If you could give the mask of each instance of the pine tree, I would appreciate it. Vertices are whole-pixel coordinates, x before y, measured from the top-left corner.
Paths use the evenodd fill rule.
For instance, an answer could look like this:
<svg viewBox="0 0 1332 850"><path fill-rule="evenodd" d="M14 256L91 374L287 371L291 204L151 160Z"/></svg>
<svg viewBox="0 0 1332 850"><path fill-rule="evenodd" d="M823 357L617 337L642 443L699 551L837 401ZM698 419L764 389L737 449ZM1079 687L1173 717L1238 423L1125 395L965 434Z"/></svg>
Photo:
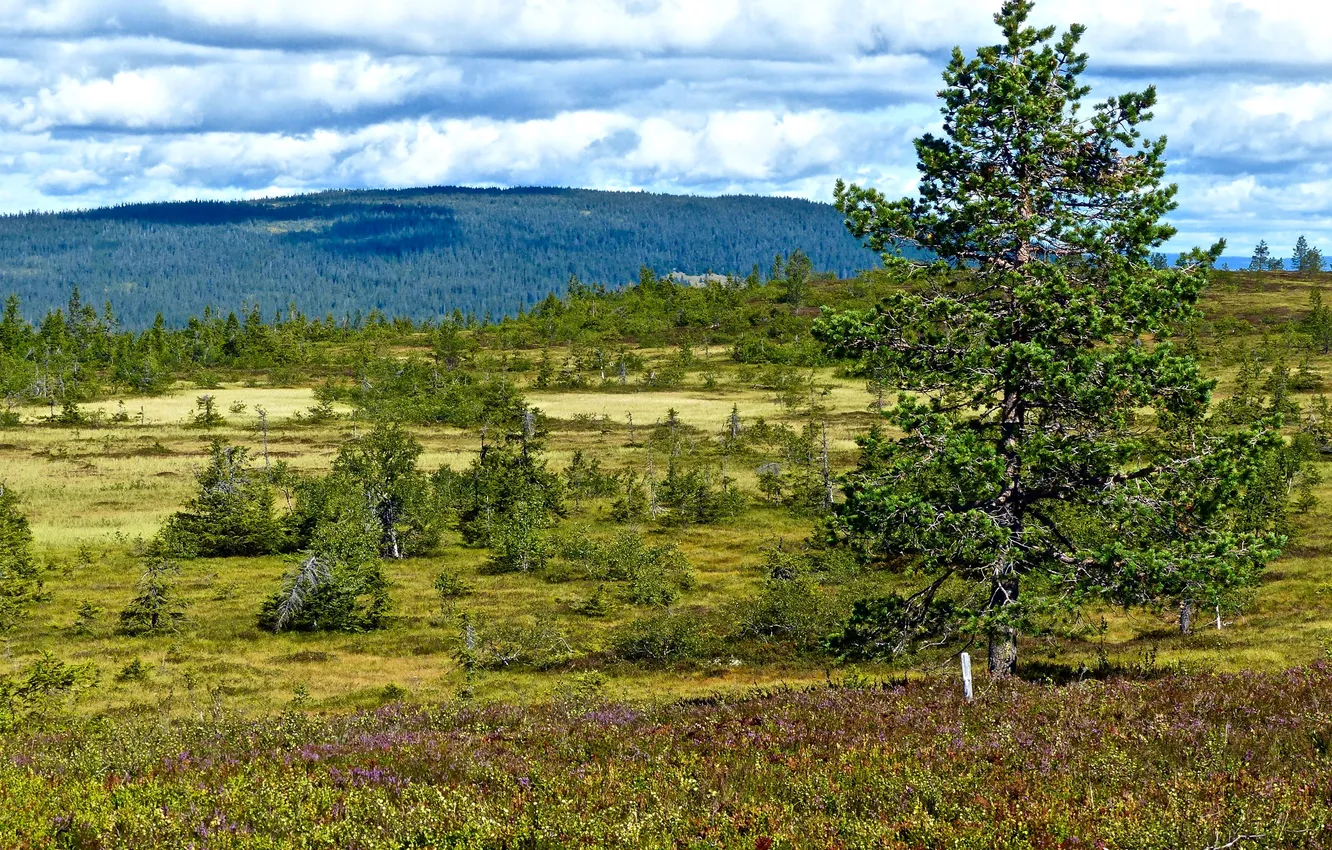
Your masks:
<svg viewBox="0 0 1332 850"><path fill-rule="evenodd" d="M1261 240L1254 249L1248 268L1252 271L1265 271L1269 270L1271 261L1270 249L1265 240Z"/></svg>
<svg viewBox="0 0 1332 850"><path fill-rule="evenodd" d="M1307 240L1304 235L1300 235L1293 250L1291 265L1291 269L1295 271L1305 271L1306 258L1309 248Z"/></svg>
<svg viewBox="0 0 1332 850"><path fill-rule="evenodd" d="M36 587L38 568L31 551L32 535L28 520L20 510L18 494L6 484L0 484L0 633L14 626L24 603L31 599Z"/></svg>
<svg viewBox="0 0 1332 850"><path fill-rule="evenodd" d="M381 528L378 518L358 491L347 488L333 494L324 516L317 524L309 545L283 579L282 589L264 601L259 612L259 626L269 631L361 631L384 627L391 609L389 585L380 560Z"/></svg>
<svg viewBox="0 0 1332 850"><path fill-rule="evenodd" d="M1324 267L1324 259L1321 250L1315 246L1311 246L1306 249L1303 254L1298 269L1301 273L1310 274L1321 272Z"/></svg>
<svg viewBox="0 0 1332 850"><path fill-rule="evenodd" d="M956 49L944 75L943 135L919 138L920 198L890 201L876 190L838 183L834 194L850 228L899 271L910 265L895 252L907 246L931 252L939 261L913 270L921 283L890 295L877 308L824 317L816 332L839 357L875 357L891 383L908 392L888 414L903 436L863 443L860 467L848 477L830 529L833 538L874 558L906 560L930 580L917 594L859 606L839 644L843 649L874 632L873 647L972 637L988 638L990 672L1003 676L1016 670L1018 633L1088 598L1143 605L1180 597L1182 574L1219 591L1252 578L1280 546L1280 536L1258 522L1238 526L1233 507L1243 495L1245 470L1272 452L1280 438L1265 432L1208 433L1203 425L1210 387L1193 360L1159 339L1197 314L1194 304L1224 243L1187 253L1174 269L1152 269L1148 255L1175 232L1160 219L1174 207L1175 186L1163 186L1165 140L1142 139L1139 128L1157 99L1153 89L1121 95L1082 112L1086 56L1076 51L1083 27L1075 25L1056 41L1054 29L1027 26L1032 2L1006 0L995 19L1004 37L969 60ZM1162 430L1149 436L1136 410L1152 409ZM1207 485L1205 502L1189 491Z"/></svg>
<svg viewBox="0 0 1332 850"><path fill-rule="evenodd" d="M183 511L177 513L168 522L164 535L182 551L208 557L248 556L285 551L289 541L281 524L274 514L274 497L267 479L248 467L248 449L215 439L210 445L209 464L197 474L198 492Z"/></svg>
<svg viewBox="0 0 1332 850"><path fill-rule="evenodd" d="M1309 302L1310 311L1304 322L1305 329L1322 354L1328 354L1332 347L1332 309L1324 304L1321 287L1315 287L1310 291Z"/></svg>
<svg viewBox="0 0 1332 850"><path fill-rule="evenodd" d="M123 634L134 636L167 635L176 631L184 617L183 606L175 590L173 580L179 571L177 563L169 556L166 545L160 540L151 544L145 555L145 567L137 585L136 594L119 616L119 631Z"/></svg>

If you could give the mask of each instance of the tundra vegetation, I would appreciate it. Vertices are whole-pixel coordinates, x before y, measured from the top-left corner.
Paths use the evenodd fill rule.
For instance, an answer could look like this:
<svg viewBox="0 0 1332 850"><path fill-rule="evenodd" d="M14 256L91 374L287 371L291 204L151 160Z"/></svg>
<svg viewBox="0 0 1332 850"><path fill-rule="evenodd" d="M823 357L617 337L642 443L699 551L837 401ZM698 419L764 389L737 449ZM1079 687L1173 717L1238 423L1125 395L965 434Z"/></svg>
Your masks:
<svg viewBox="0 0 1332 850"><path fill-rule="evenodd" d="M131 331L73 291L67 307L30 323L13 297L0 320L0 641L0 842L7 846L390 847L758 847L1327 846L1330 719L1324 706L1332 639L1324 461L1332 449L1332 405L1323 394L1332 333L1320 260L1277 272L1268 253L1242 272L1213 269L1219 246L1164 263L1164 143L1137 135L1155 97L1149 89L1081 112L1079 35L1029 27L1030 3L1009 0L997 17L1003 43L952 61L945 75L943 133L919 141L922 198L893 202L868 189L838 185L850 231L887 255L884 266L849 278L824 272L796 247L746 274L687 284L644 268L635 284L609 289L570 279L566 290L504 319L311 319L293 307L268 320L255 307ZM969 705L955 682L957 652L987 647L990 662Z"/></svg>

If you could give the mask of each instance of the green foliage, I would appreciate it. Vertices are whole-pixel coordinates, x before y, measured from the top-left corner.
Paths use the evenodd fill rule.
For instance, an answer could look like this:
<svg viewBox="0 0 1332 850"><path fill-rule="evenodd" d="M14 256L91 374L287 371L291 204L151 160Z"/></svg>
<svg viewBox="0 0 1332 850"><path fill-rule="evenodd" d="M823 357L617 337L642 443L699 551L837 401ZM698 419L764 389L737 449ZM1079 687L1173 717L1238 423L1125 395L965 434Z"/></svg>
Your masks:
<svg viewBox="0 0 1332 850"><path fill-rule="evenodd" d="M518 621L495 623L468 616L463 623L461 652L464 665L472 669L549 669L568 661L574 654L566 636L558 626L544 619L533 617Z"/></svg>
<svg viewBox="0 0 1332 850"><path fill-rule="evenodd" d="M152 636L175 633L185 617L183 603L176 591L174 581L179 573L179 566L169 555L160 542L155 541L143 555L144 569L138 581L135 595L119 615L119 632L131 636Z"/></svg>
<svg viewBox="0 0 1332 850"><path fill-rule="evenodd" d="M1324 304L1321 287L1315 287L1310 290L1309 301L1309 312L1304 321L1304 328L1320 351L1327 355L1332 348L1332 309Z"/></svg>
<svg viewBox="0 0 1332 850"><path fill-rule="evenodd" d="M599 457L588 459L582 450L575 450L569 465L562 473L567 493L572 497L575 503L575 509L581 509L583 500L610 496L617 492L619 483L615 476L603 471Z"/></svg>
<svg viewBox="0 0 1332 850"><path fill-rule="evenodd" d="M699 660L715 647L715 638L702 616L688 610L668 609L627 623L617 628L611 636L610 649L621 659L651 666L660 666Z"/></svg>
<svg viewBox="0 0 1332 850"><path fill-rule="evenodd" d="M143 662L141 658L136 657L119 670L114 679L119 682L140 682L146 680L150 677L152 666Z"/></svg>
<svg viewBox="0 0 1332 850"><path fill-rule="evenodd" d="M205 394L196 398L196 405L197 411L193 416L191 424L196 428L207 429L218 427L225 424L225 419L216 409L216 401L213 395Z"/></svg>
<svg viewBox="0 0 1332 850"><path fill-rule="evenodd" d="M31 600L38 588L39 567L32 553L32 533L26 516L21 512L18 494L9 486L0 483L0 632L6 631L14 626L25 603Z"/></svg>
<svg viewBox="0 0 1332 850"><path fill-rule="evenodd" d="M745 505L745 498L730 478L720 476L716 478L706 469L694 468L685 469L683 465L672 458L665 477L654 486L658 505L666 510L658 518L661 522L671 525L712 524L731 518L741 513Z"/></svg>
<svg viewBox="0 0 1332 850"><path fill-rule="evenodd" d="M452 601L465 596L472 595L475 591L475 587L468 582L454 569L445 568L437 576L432 585L440 598L442 606L447 607Z"/></svg>
<svg viewBox="0 0 1332 850"><path fill-rule="evenodd" d="M513 503L504 512L502 520L496 523L489 532L489 544L493 551L488 568L495 573L514 572L528 573L540 571L544 568L551 549L546 531L554 522L553 516L540 501L526 500Z"/></svg>
<svg viewBox="0 0 1332 850"><path fill-rule="evenodd" d="M25 725L31 726L39 716L52 714L81 690L95 684L96 676L92 665L74 666L57 659L48 652L43 652L40 657L26 665L16 673L0 675L0 733Z"/></svg>
<svg viewBox="0 0 1332 850"><path fill-rule="evenodd" d="M385 626L391 609L389 585L381 563L382 528L379 519L360 492L354 490L340 490L332 495L315 527L307 548L284 577L282 589L265 600L259 612L259 627L269 631L367 631Z"/></svg>
<svg viewBox="0 0 1332 850"><path fill-rule="evenodd" d="M93 627L98 618L103 613L103 608L88 600L83 600L76 609L76 619L71 628L72 633L79 636L87 636L93 634Z"/></svg>
<svg viewBox="0 0 1332 850"><path fill-rule="evenodd" d="M416 468L423 447L412 435L395 423L379 422L371 431L344 444L334 462L329 487L358 490L370 512L377 518L381 531L380 548L384 557L398 558L427 553L438 544L441 531L439 516L432 498L429 479Z"/></svg>
<svg viewBox="0 0 1332 850"><path fill-rule="evenodd" d="M501 444L486 442L466 472L460 475L441 469L434 479L437 491L447 495L447 503L458 516L459 527L465 541L474 545L493 545L509 516L522 504L537 527L546 528L564 513L561 478L547 468L542 443L535 433L529 436L525 428L519 432L507 434Z"/></svg>
<svg viewBox="0 0 1332 850"><path fill-rule="evenodd" d="M198 491L185 509L171 516L163 533L180 551L204 557L249 556L285 551L290 545L289 538L275 514L273 493L267 480L248 466L249 451L246 447L228 445L216 438L210 444L208 465L197 474Z"/></svg>
<svg viewBox="0 0 1332 850"><path fill-rule="evenodd" d="M613 599L605 584L599 584L591 597L574 603L572 607L574 611L585 616L595 618L605 617L612 613L615 607Z"/></svg>
<svg viewBox="0 0 1332 850"><path fill-rule="evenodd" d="M678 547L671 542L651 546L637 529L626 529L605 540L588 537L583 531L576 531L562 543L561 553L576 576L601 582L623 582L619 595L627 602L640 605L667 606L675 602L682 591L694 588L696 581L691 565Z"/></svg>
<svg viewBox="0 0 1332 850"><path fill-rule="evenodd" d="M1293 253L1291 264L1291 270L1306 274L1319 272L1323 271L1324 261L1321 250L1314 246L1309 245L1305 236L1301 235L1297 240Z"/></svg>
<svg viewBox="0 0 1332 850"><path fill-rule="evenodd" d="M919 138L920 198L891 202L876 190L838 184L835 195L852 231L923 285L891 294L876 309L826 316L815 329L837 355L880 369L884 379L907 393L887 415L904 436L868 435L830 527L831 537L877 559L900 559L929 579L920 593L862 605L861 616L900 636L873 640L891 653L923 637L988 637L990 671L1002 675L1016 670L1018 632L1037 628L1042 617L1091 595L1140 605L1204 587L1208 595L1228 595L1249 586L1283 541L1267 519L1241 519L1250 499L1246 476L1263 463L1276 436L1269 433L1206 434L1203 420L1211 387L1192 358L1160 339L1197 316L1194 306L1224 243L1187 253L1173 269L1152 268L1149 254L1175 232L1161 218L1174 207L1175 186L1163 186L1165 140L1140 137L1156 98L1154 88L1106 100L1083 114L1085 55L1076 51L1083 29L1076 25L1056 40L1054 28L1029 27L1030 2L1007 0L996 18L1003 40L968 59L957 49L944 73L943 134ZM914 268L893 253L904 244L934 252L937 262ZM1146 407L1163 427L1153 435L1136 413Z"/></svg>
<svg viewBox="0 0 1332 850"><path fill-rule="evenodd" d="M460 427L473 427L485 424L513 426L520 416L522 401L513 383L502 379L481 379L461 368L441 370L439 365L414 356L406 359L394 357L373 357L358 365L358 380L349 384L328 384L318 390L317 395L322 402L342 401L360 408L376 420L420 424L445 424Z"/></svg>
<svg viewBox="0 0 1332 850"><path fill-rule="evenodd" d="M1251 271L1266 271L1270 269L1271 265L1271 256L1270 249L1265 240L1260 240L1253 252L1248 268Z"/></svg>

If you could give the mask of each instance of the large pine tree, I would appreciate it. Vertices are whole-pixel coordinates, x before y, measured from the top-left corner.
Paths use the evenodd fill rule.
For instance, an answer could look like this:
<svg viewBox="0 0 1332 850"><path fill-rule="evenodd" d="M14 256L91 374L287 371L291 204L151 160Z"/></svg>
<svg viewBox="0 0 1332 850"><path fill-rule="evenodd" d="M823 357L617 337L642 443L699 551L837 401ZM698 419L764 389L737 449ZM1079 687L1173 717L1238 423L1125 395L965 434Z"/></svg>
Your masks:
<svg viewBox="0 0 1332 850"><path fill-rule="evenodd" d="M1250 583L1280 545L1260 498L1247 486L1280 443L1269 431L1213 432L1204 420L1212 386L1192 359L1164 341L1172 327L1197 315L1195 301L1225 243L1189 254L1174 268L1153 268L1149 254L1175 233L1161 218L1174 207L1175 186L1163 185L1165 140L1140 135L1156 97L1152 87L1084 108L1086 56L1076 50L1084 28L1075 25L1055 41L1055 29L1029 26L1030 1L1007 0L995 18L1004 40L968 59L956 48L944 76L942 133L917 139L920 197L891 201L874 189L838 183L835 196L851 230L909 276L910 284L872 310L824 317L816 331L832 349L907 392L888 414L899 435L877 429L863 441L861 466L846 481L846 497L833 522L833 535L875 557L896 560L924 578L919 593L862 604L840 640L844 648L884 655L922 641L988 638L990 672L1001 676L1016 670L1018 633L1041 622L1043 614L1094 596L1126 604L1207 602ZM902 247L923 249L938 258L927 267L897 258Z"/></svg>

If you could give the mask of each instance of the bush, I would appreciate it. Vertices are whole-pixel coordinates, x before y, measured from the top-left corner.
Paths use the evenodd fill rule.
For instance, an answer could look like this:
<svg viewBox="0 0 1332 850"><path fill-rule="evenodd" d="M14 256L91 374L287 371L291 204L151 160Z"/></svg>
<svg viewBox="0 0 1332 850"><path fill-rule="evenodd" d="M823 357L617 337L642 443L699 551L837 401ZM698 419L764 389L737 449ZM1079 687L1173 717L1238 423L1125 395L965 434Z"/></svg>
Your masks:
<svg viewBox="0 0 1332 850"><path fill-rule="evenodd" d="M818 651L844 618L846 612L835 596L823 588L813 576L803 574L787 578L771 578L764 582L762 591L754 598L735 602L727 609L728 619L734 623L734 634L741 639L754 639L766 644L775 643L785 644L800 652Z"/></svg>
<svg viewBox="0 0 1332 850"><path fill-rule="evenodd" d="M681 591L693 588L696 582L692 567L676 544L649 545L637 530L624 530L608 540L597 540L582 534L573 535L562 542L560 555L566 560L581 567L584 577L601 581L624 582L620 595L626 601L634 604L664 606L672 604L678 599Z"/></svg>
<svg viewBox="0 0 1332 850"><path fill-rule="evenodd" d="M514 572L536 572L544 568L551 549L545 531L552 524L549 516L539 504L524 501L511 506L504 519L491 533L491 544L495 551L487 564L489 571L497 573Z"/></svg>
<svg viewBox="0 0 1332 850"><path fill-rule="evenodd" d="M467 616L463 620L462 648L460 652L460 664L469 669L549 669L564 663L573 658L574 652L564 632L553 624L543 619L533 617L517 621L494 623Z"/></svg>
<svg viewBox="0 0 1332 850"><path fill-rule="evenodd" d="M16 674L0 675L0 730L9 730L35 716L49 711L81 689L95 682L95 672L91 666L73 666L57 659L48 652L44 652L37 660L27 665Z"/></svg>
<svg viewBox="0 0 1332 850"><path fill-rule="evenodd" d="M599 584L596 590L590 598L575 603L571 606L575 612L588 617L599 618L607 616L614 610L614 603L604 584Z"/></svg>
<svg viewBox="0 0 1332 850"><path fill-rule="evenodd" d="M630 622L616 629L611 638L610 647L613 653L622 660L651 665L666 665L699 659L707 654L714 642L708 632L704 619L691 611L669 610Z"/></svg>
<svg viewBox="0 0 1332 850"><path fill-rule="evenodd" d="M683 471L673 459L666 476L657 486L658 504L669 510L659 518L662 522L675 525L710 524L738 515L744 510L745 497L733 486L730 479L723 477L716 483L707 472L697 469Z"/></svg>
<svg viewBox="0 0 1332 850"><path fill-rule="evenodd" d="M438 575L432 585L441 599L442 603L446 605L452 600L474 593L474 587L463 579L457 570L445 567Z"/></svg>

